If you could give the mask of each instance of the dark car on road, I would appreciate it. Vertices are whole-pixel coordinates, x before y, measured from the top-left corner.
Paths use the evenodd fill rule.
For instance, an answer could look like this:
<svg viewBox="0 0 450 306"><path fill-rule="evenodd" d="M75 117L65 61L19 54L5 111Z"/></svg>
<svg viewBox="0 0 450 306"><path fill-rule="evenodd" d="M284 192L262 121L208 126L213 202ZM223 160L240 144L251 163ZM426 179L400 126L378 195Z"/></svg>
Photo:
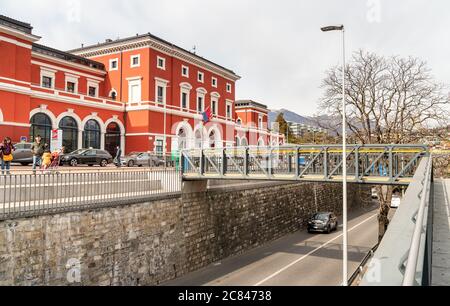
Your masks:
<svg viewBox="0 0 450 306"><path fill-rule="evenodd" d="M94 149L80 149L71 153L63 155L61 158L61 164L67 164L74 167L78 165L90 165L88 166L100 165L101 167L105 167L113 162L113 159L110 153L104 150Z"/></svg>
<svg viewBox="0 0 450 306"><path fill-rule="evenodd" d="M330 233L338 229L338 220L335 214L330 212L319 212L321 213L317 213L308 221L308 225L307 228L309 233L314 232L323 232Z"/></svg>
<svg viewBox="0 0 450 306"><path fill-rule="evenodd" d="M15 147L15 151L13 151L13 162L22 164L24 166L31 164L33 161L33 154L31 149L32 145L31 143L19 143L14 145Z"/></svg>

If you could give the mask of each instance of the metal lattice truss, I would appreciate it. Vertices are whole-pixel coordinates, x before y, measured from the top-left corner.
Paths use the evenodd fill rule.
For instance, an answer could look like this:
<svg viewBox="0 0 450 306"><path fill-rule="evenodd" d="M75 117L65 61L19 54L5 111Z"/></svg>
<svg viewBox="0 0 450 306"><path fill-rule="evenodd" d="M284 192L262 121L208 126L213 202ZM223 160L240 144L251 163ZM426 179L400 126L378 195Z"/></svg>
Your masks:
<svg viewBox="0 0 450 306"><path fill-rule="evenodd" d="M377 184L409 184L422 158L429 155L428 147L423 145L351 145L347 147L346 161L344 161L342 146L336 145L306 145L308 146L262 147L248 147L213 149L197 149L181 151L181 168L184 180L215 179L299 181L325 181L334 182L343 180L342 171L344 162L347 164L347 178L349 182Z"/></svg>

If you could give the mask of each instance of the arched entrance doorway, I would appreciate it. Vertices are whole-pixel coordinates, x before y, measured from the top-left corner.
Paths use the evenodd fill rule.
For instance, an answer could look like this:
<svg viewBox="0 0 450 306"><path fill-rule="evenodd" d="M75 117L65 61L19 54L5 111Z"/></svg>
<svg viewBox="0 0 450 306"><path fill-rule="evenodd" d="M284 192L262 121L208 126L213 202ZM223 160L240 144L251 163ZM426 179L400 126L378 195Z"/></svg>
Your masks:
<svg viewBox="0 0 450 306"><path fill-rule="evenodd" d="M33 115L31 119L30 120L31 127L30 128L30 142L33 142L36 136L39 135L42 137L42 141L50 146L51 136L52 124L51 120L49 116L43 113L38 113L34 115Z"/></svg>
<svg viewBox="0 0 450 306"><path fill-rule="evenodd" d="M120 127L116 122L112 122L110 123L109 123L106 129L105 140L105 150L109 152L112 156L115 156L117 146L121 147L121 132Z"/></svg>
<svg viewBox="0 0 450 306"><path fill-rule="evenodd" d="M216 135L214 130L210 132L209 137L209 144L210 148L215 148L217 147L216 140Z"/></svg>
<svg viewBox="0 0 450 306"><path fill-rule="evenodd" d="M92 120L87 121L84 127L83 140L83 144L84 148L88 148L99 149L101 148L101 131L99 123L95 120L91 119Z"/></svg>
<svg viewBox="0 0 450 306"><path fill-rule="evenodd" d="M240 146L241 145L243 147L247 147L248 146L248 142L246 138L244 136L241 140Z"/></svg>
<svg viewBox="0 0 450 306"><path fill-rule="evenodd" d="M241 145L241 142L239 137L237 135L235 141L235 146L238 147L242 146Z"/></svg>
<svg viewBox="0 0 450 306"><path fill-rule="evenodd" d="M202 149L203 147L203 135L201 130L199 129L195 131L195 148L198 149Z"/></svg>
<svg viewBox="0 0 450 306"><path fill-rule="evenodd" d="M181 150L187 149L187 136L186 132L184 128L180 128L177 135L178 139L178 149Z"/></svg>
<svg viewBox="0 0 450 306"><path fill-rule="evenodd" d="M75 119L71 117L67 116L62 119L59 124L59 129L62 130L63 134L63 139L62 143L65 148L65 152L68 153L72 152L78 149L78 125Z"/></svg>

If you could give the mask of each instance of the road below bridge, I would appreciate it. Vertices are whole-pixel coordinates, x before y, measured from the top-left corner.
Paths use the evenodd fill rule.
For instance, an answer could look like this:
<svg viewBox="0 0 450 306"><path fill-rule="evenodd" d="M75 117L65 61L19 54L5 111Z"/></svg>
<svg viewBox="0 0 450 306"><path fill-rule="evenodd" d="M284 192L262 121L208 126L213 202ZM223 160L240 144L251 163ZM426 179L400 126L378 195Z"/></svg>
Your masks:
<svg viewBox="0 0 450 306"><path fill-rule="evenodd" d="M173 281L163 284L169 286L311 286L315 285L332 286L342 285L342 225L338 231L331 234L309 234L304 230L285 237L261 247L211 265L201 270L186 275ZM349 213L349 274L356 270L360 263L372 247L376 246L378 233L377 208L373 207L369 210Z"/></svg>

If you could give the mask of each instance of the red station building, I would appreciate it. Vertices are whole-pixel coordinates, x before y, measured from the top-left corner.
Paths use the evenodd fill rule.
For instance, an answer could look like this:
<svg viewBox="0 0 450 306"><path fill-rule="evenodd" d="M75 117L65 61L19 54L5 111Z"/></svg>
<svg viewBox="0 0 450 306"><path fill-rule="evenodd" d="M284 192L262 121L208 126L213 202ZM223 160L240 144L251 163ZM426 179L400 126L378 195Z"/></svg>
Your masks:
<svg viewBox="0 0 450 306"><path fill-rule="evenodd" d="M139 35L123 39L113 40L65 52L38 44L40 37L33 34L31 25L0 15L0 137L10 136L14 142L30 141L39 133L48 143L53 130L62 130L63 144L68 151L84 148L104 149L114 154L116 146L120 145L124 153L135 151L147 151L162 154L185 148L215 148L245 145L276 145L284 142L284 136L268 131L268 111L266 106L253 101L235 101L235 83L241 78L232 71L151 34Z"/></svg>

